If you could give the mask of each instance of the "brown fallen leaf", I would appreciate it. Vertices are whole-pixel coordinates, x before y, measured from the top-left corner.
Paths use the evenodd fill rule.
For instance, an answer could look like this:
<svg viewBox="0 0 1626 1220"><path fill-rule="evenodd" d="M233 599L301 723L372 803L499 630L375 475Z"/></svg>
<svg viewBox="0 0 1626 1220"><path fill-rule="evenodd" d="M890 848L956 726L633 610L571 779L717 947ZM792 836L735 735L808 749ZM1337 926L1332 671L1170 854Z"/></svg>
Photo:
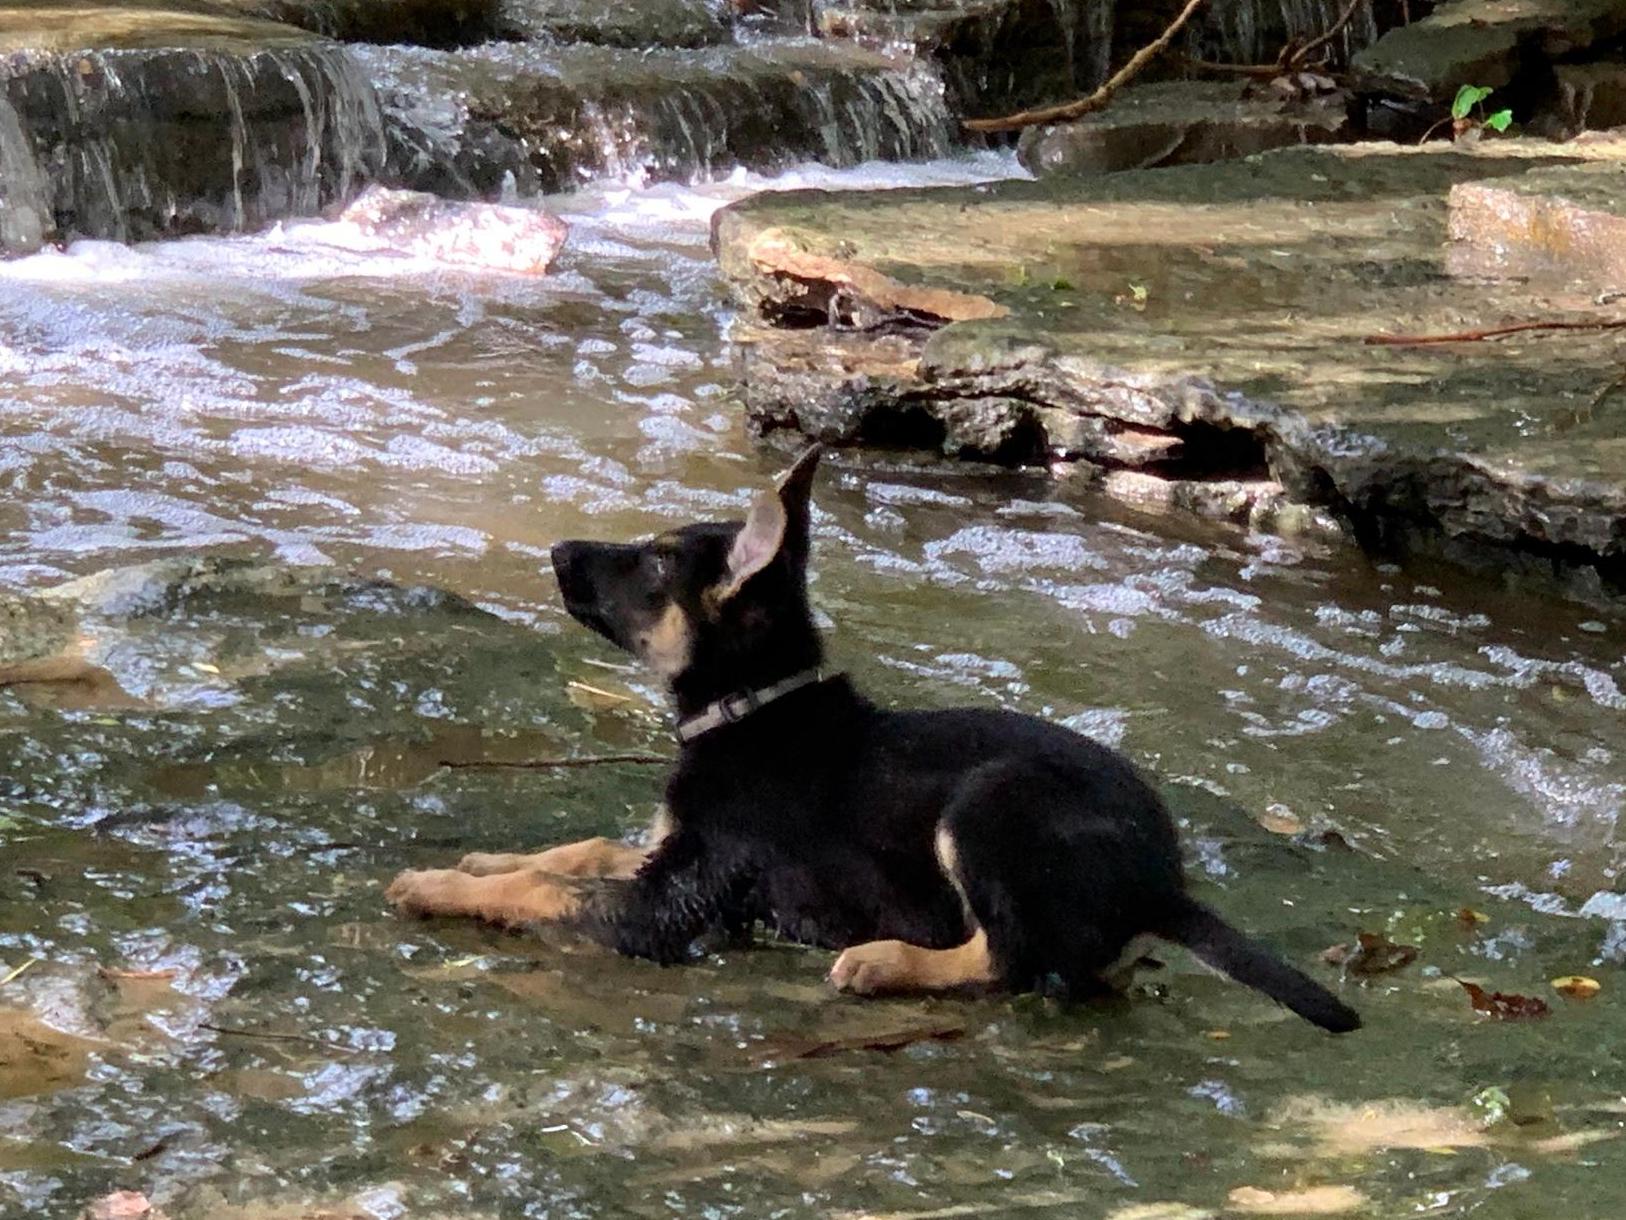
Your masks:
<svg viewBox="0 0 1626 1220"><path fill-rule="evenodd" d="M177 977L178 971L172 968L143 970L109 967L99 967L98 973L105 979L116 981L170 981Z"/></svg>
<svg viewBox="0 0 1626 1220"><path fill-rule="evenodd" d="M1489 916L1473 908L1464 906L1457 913L1457 922L1465 930L1476 930L1479 926L1489 922Z"/></svg>
<svg viewBox="0 0 1626 1220"><path fill-rule="evenodd" d="M1556 991L1572 999L1583 1000L1590 999L1598 994L1601 989L1601 983L1594 978L1576 975L1555 978L1550 982Z"/></svg>
<svg viewBox="0 0 1626 1220"><path fill-rule="evenodd" d="M1346 973L1364 976L1371 976L1392 972L1402 968L1416 960L1419 950L1414 946L1395 943L1380 933L1359 932L1355 944L1339 944L1330 947L1321 954L1324 961L1341 967Z"/></svg>
<svg viewBox="0 0 1626 1220"><path fill-rule="evenodd" d="M1456 979L1468 994L1473 1009L1500 1020L1541 1018L1551 1014L1550 1006L1540 998L1500 992L1487 992L1482 986L1460 979Z"/></svg>
<svg viewBox="0 0 1626 1220"><path fill-rule="evenodd" d="M1291 808L1278 802L1272 802L1260 813L1256 816L1256 821L1265 829L1274 833L1287 836L1300 834L1306 829L1305 824Z"/></svg>
<svg viewBox="0 0 1626 1220"><path fill-rule="evenodd" d="M844 1053L867 1051L891 1053L920 1042L937 1041L945 1042L959 1040L967 1032L963 1026L937 1025L905 1028L897 1030L822 1039L804 1039L789 1035L767 1038L753 1050L753 1057L762 1062L779 1062L787 1060L821 1058Z"/></svg>

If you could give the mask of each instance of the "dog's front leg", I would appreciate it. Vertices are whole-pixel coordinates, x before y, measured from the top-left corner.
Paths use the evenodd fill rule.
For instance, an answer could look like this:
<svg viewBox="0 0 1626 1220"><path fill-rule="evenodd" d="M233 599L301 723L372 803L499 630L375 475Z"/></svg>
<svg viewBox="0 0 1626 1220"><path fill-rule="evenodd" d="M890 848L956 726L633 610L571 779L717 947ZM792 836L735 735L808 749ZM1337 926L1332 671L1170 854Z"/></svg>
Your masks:
<svg viewBox="0 0 1626 1220"><path fill-rule="evenodd" d="M670 819L663 808L658 812L642 846L602 837L558 846L535 853L471 853L463 857L457 866L460 871L481 876L525 870L538 871L564 877L611 879L630 879L671 831Z"/></svg>
<svg viewBox="0 0 1626 1220"><path fill-rule="evenodd" d="M521 871L530 871L573 878L630 879L647 858L650 848L601 837L558 846L534 854L498 853L469 853L459 860L458 871L476 876L485 876Z"/></svg>
<svg viewBox="0 0 1626 1220"><path fill-rule="evenodd" d="M710 858L697 836L680 831L663 840L609 910L606 940L620 953L671 965L684 960L697 936L725 922L725 912L733 909L748 880L740 865Z"/></svg>
<svg viewBox="0 0 1626 1220"><path fill-rule="evenodd" d="M572 883L532 870L520 870L488 876L478 876L452 869L406 871L399 875L386 891L385 898L405 915L475 918L498 926L516 928L538 923L570 920L581 912L584 896Z"/></svg>

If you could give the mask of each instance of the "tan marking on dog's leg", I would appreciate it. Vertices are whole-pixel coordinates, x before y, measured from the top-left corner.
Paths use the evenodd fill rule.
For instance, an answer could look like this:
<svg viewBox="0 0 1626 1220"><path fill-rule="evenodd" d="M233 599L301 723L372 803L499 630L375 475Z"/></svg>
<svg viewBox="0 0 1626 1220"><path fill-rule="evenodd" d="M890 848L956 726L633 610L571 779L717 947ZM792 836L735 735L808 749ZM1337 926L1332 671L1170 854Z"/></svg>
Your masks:
<svg viewBox="0 0 1626 1220"><path fill-rule="evenodd" d="M480 877L452 869L406 871L393 880L384 897L403 913L423 916L468 917L507 927L567 919L580 910L581 896L572 888L541 872L525 870Z"/></svg>
<svg viewBox="0 0 1626 1220"><path fill-rule="evenodd" d="M963 945L948 950L931 950L896 940L872 942L848 948L838 958L829 976L838 990L863 995L908 992L943 991L998 981L984 930L977 925L960 877L958 848L946 826L939 826L934 837L934 850L942 871L960 896L971 935Z"/></svg>
<svg viewBox="0 0 1626 1220"><path fill-rule="evenodd" d="M839 955L830 973L831 981L839 991L862 995L944 991L997 981L985 933L979 928L961 947L934 951L894 940L872 942L848 948Z"/></svg>
<svg viewBox="0 0 1626 1220"><path fill-rule="evenodd" d="M638 656L657 674L666 678L674 678L687 668L691 659L694 638L693 631L687 615L676 602L670 602L653 624L638 636Z"/></svg>
<svg viewBox="0 0 1626 1220"><path fill-rule="evenodd" d="M648 856L672 831L672 823L668 812L663 805L653 819L644 845L636 845L601 837L547 849L536 853L469 853L459 861L458 870L477 877L524 870L540 871L560 876L587 878L631 879Z"/></svg>

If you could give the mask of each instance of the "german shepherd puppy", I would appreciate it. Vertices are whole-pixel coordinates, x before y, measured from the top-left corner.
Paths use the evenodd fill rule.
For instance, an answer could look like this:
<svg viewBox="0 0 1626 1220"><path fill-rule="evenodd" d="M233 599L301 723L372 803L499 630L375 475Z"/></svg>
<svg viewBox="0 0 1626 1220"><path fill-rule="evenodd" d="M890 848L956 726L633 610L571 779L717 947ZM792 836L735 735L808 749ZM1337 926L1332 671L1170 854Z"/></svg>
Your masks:
<svg viewBox="0 0 1626 1220"><path fill-rule="evenodd" d="M988 987L1089 997L1114 987L1145 934L1182 944L1207 963L1331 1032L1358 1029L1358 1013L1186 893L1174 823L1154 790L1125 758L1098 743L1035 717L996 710L886 711L867 700L842 676L825 676L806 586L810 491L821 451L815 445L740 522L692 524L637 544L564 541L552 550L554 571L571 615L660 674L675 701L681 749L667 782L665 808L647 849L596 839L529 856L470 856L457 869L405 873L389 888L388 899L411 914L472 916L511 926L560 919L590 927L622 953L663 963L682 962L704 932L746 932L758 922L793 940L841 951L829 975L841 991L864 995ZM589 895L571 878L619 878Z"/></svg>

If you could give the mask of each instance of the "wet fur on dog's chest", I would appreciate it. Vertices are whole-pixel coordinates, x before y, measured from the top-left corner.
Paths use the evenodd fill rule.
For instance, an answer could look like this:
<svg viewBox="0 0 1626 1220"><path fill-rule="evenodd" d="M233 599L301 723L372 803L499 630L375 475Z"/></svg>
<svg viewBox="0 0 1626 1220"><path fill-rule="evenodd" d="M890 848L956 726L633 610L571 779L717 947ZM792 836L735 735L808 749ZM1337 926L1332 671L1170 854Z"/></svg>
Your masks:
<svg viewBox="0 0 1626 1220"><path fill-rule="evenodd" d="M686 754L668 783L666 805L674 827L694 836L702 852L724 871L750 878L729 903L734 918L759 924L788 939L835 949L875 939L899 939L936 948L959 944L967 935L963 904L933 855L933 835L943 808L948 776L930 782L876 744L877 729L888 717L857 696L844 679L834 679L719 735ZM893 790L875 781L889 772L913 781Z"/></svg>

